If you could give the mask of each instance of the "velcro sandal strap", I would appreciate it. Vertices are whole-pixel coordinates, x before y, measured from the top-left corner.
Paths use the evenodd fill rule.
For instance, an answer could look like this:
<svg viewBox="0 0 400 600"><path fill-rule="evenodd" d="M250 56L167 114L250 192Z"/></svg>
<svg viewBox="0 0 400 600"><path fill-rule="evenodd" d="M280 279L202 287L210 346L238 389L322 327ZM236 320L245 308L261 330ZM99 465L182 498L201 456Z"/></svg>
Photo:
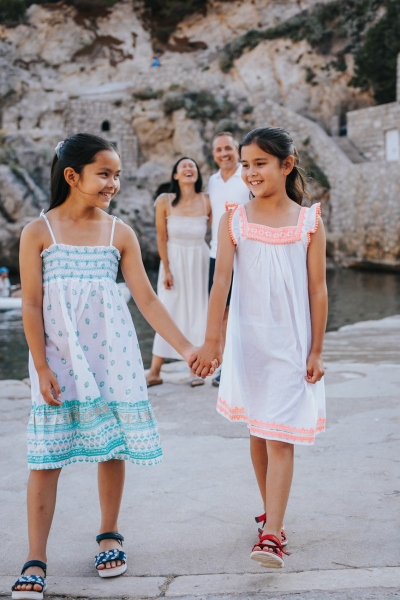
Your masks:
<svg viewBox="0 0 400 600"><path fill-rule="evenodd" d="M23 566L21 573L22 576L26 570L31 567L37 567L41 568L44 572L44 576L46 577L47 566L44 562L37 560L33 560L26 562Z"/></svg>
<svg viewBox="0 0 400 600"><path fill-rule="evenodd" d="M259 543L255 544L263 549L266 547L271 549L271 550L279 555L283 553L289 557L290 553L286 551L282 545L280 540L275 536L271 534L267 534L259 537Z"/></svg>
<svg viewBox="0 0 400 600"><path fill-rule="evenodd" d="M33 588L33 586L37 584L41 586L42 588L41 592L42 591L44 591L45 587L45 580L42 576L34 575L29 575L25 576L21 575L17 580L12 587L12 591L16 591L16 586L26 584L31 584ZM38 561L30 561L33 562L40 562ZM32 589L31 591L33 592L36 591ZM33 566L35 565L30 565Z"/></svg>
<svg viewBox="0 0 400 600"><path fill-rule="evenodd" d="M107 562L119 560L126 563L127 558L126 553L117 549L113 549L111 550L102 552L95 556L94 560L96 569L98 566Z"/></svg>
<svg viewBox="0 0 400 600"><path fill-rule="evenodd" d="M256 523L265 522L266 520L266 513L265 513L257 517L255 517L255 519Z"/></svg>
<svg viewBox="0 0 400 600"><path fill-rule="evenodd" d="M96 537L96 542L99 543L103 540L106 539L113 539L117 540L120 544L122 547L122 542L124 541L124 537L120 534L115 532L108 532L100 534Z"/></svg>

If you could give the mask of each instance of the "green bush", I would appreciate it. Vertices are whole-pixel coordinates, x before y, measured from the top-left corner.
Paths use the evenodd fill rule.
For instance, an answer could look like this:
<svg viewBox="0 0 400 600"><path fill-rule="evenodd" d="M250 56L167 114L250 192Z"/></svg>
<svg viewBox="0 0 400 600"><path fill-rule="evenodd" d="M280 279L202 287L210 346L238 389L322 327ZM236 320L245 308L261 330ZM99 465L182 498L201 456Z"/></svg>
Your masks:
<svg viewBox="0 0 400 600"><path fill-rule="evenodd" d="M233 106L225 97L215 96L207 90L191 91L169 92L165 95L163 105L165 114L170 116L174 111L185 108L187 117L192 119L209 120L214 121L229 117L233 110Z"/></svg>
<svg viewBox="0 0 400 600"><path fill-rule="evenodd" d="M0 24L4 24L10 26L15 26L22 22L25 16L26 10L28 7L34 4L40 5L47 4L54 4L59 2L59 0L0 0ZM121 0L64 0L64 3L76 7L79 12L79 9L85 10L90 9L94 10L111 7Z"/></svg>
<svg viewBox="0 0 400 600"><path fill-rule="evenodd" d="M142 100L144 101L152 99L157 99L161 98L163 94L163 90L154 90L153 88L149 87L145 87L145 88L138 90L133 93L133 97L138 100Z"/></svg>
<svg viewBox="0 0 400 600"><path fill-rule="evenodd" d="M367 32L364 38L362 46L355 56L355 75L351 80L349 85L365 89L372 88L375 99L378 104L396 101L397 56L400 52L400 4L398 0L386 0L386 14L373 26Z"/></svg>
<svg viewBox="0 0 400 600"><path fill-rule="evenodd" d="M178 23L180 22L187 16L194 13L200 13L205 14L207 6L207 0L143 0L145 21L146 20L152 32L153 37L158 40L163 44L166 44L171 34L175 29Z"/></svg>

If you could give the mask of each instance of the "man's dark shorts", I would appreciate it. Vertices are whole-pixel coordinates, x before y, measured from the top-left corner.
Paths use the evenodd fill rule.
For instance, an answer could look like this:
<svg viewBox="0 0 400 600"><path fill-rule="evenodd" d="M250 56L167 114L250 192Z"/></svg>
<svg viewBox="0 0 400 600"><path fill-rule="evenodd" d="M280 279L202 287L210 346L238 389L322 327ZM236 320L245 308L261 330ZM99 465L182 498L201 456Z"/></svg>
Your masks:
<svg viewBox="0 0 400 600"><path fill-rule="evenodd" d="M209 279L208 289L210 294L213 283L215 269L216 259L210 257ZM231 282L231 283L228 294L226 306L229 307L231 298L232 285L232 281ZM232 279L233 281L233 276L232 274Z"/></svg>

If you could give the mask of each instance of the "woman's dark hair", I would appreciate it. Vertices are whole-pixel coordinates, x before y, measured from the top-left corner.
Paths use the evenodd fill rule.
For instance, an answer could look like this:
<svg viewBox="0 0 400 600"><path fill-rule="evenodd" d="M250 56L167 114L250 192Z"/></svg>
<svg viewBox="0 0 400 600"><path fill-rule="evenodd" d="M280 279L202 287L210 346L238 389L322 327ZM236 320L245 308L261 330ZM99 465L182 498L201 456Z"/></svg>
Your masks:
<svg viewBox="0 0 400 600"><path fill-rule="evenodd" d="M198 177L195 183L195 192L200 194L203 185L202 178L199 167L195 160L189 157L182 157L177 161L173 167L171 175L171 179L169 192L175 194L175 197L171 204L176 207L180 199L181 193L180 187L178 181L173 177L177 172L178 164L184 160L188 160L192 161L195 165L197 170Z"/></svg>
<svg viewBox="0 0 400 600"><path fill-rule="evenodd" d="M51 166L51 196L49 210L64 203L70 192L70 187L64 176L64 170L68 167L72 168L76 173L81 174L84 167L95 162L97 153L104 150L118 152L112 143L100 137L94 135L83 133L79 133L58 144Z"/></svg>
<svg viewBox="0 0 400 600"><path fill-rule="evenodd" d="M286 180L286 193L293 201L300 205L302 204L303 198L306 192L306 185L305 180L299 169L299 155L295 147L292 139L287 131L278 127L260 127L249 132L244 138L239 146L239 156L241 156L241 151L243 147L252 144L256 144L261 150L278 158L282 162L290 155L295 156L295 163L293 168Z"/></svg>

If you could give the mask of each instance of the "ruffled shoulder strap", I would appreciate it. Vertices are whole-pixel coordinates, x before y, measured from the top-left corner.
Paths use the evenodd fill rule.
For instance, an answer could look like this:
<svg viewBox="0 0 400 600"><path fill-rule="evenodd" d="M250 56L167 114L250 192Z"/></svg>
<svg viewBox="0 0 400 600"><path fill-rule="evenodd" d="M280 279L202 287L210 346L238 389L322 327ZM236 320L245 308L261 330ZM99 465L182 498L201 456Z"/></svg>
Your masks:
<svg viewBox="0 0 400 600"><path fill-rule="evenodd" d="M321 203L317 202L310 207L305 210L307 210L303 232L304 239L307 241L307 246L309 246L311 239L311 234L315 233L317 230L319 222L319 218L321 214Z"/></svg>
<svg viewBox="0 0 400 600"><path fill-rule="evenodd" d="M225 202L225 210L230 211L229 220L229 230L230 236L234 245L236 246L238 245L238 241L240 237L240 211L238 211L238 204L231 203Z"/></svg>

